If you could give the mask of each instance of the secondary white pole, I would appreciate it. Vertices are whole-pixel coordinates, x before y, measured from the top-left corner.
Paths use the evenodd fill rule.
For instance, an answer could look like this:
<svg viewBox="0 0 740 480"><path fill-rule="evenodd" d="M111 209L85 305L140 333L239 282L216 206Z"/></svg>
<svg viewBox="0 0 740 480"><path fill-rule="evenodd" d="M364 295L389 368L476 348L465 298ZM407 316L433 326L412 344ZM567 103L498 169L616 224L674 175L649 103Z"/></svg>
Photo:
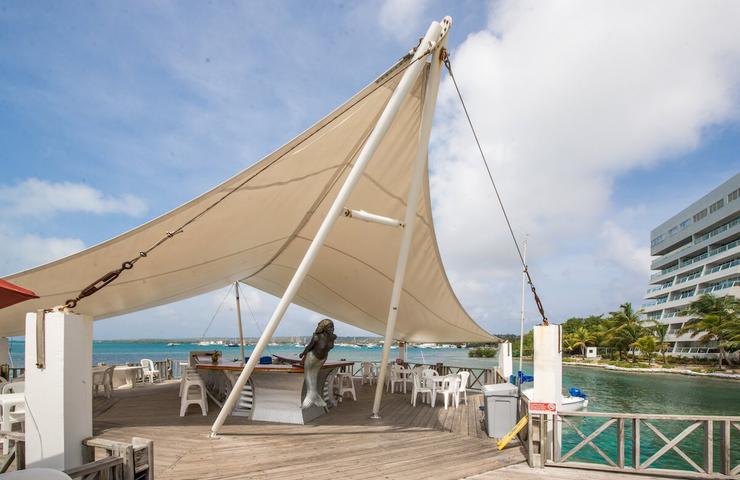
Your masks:
<svg viewBox="0 0 740 480"><path fill-rule="evenodd" d="M441 62L439 53L446 43L446 34L432 54L431 66L427 80L421 122L419 131L417 155L415 160L413 177L407 197L407 203L404 222L405 226L401 241L396 267L383 347L379 376L377 380L371 419L380 419L379 410L383 392L384 380L387 374L390 350L393 340L399 305L414 229L427 163L428 146L441 72ZM442 31L442 25L435 22L430 28L427 39L432 32L437 39ZM447 16L444 21L446 30L451 25L451 19Z"/></svg>
<svg viewBox="0 0 740 480"><path fill-rule="evenodd" d="M236 304L236 308L238 324L238 328L240 343L240 361L242 365L244 365L245 351L243 329L241 313L240 302L240 295L239 282L237 281L235 282Z"/></svg>
<svg viewBox="0 0 740 480"><path fill-rule="evenodd" d="M526 275L523 268L521 286L521 298L520 321L520 352L519 359L518 372L522 372L523 344L525 315L524 306L524 301L526 282ZM523 245L523 259L525 266L526 264L527 240L526 236ZM518 377L519 374L517 372L517 382L519 382Z"/></svg>
<svg viewBox="0 0 740 480"><path fill-rule="evenodd" d="M270 340L302 283L318 253L336 221L344 212L344 208L351 193L361 177L368 162L375 152L424 66L424 62L420 60L439 37L431 34L440 26L434 22L413 56L412 63L406 70L372 131L364 145L338 194L304 256L245 366L234 385L211 429L211 436L215 436L236 404L242 389L251 375L265 347Z"/></svg>

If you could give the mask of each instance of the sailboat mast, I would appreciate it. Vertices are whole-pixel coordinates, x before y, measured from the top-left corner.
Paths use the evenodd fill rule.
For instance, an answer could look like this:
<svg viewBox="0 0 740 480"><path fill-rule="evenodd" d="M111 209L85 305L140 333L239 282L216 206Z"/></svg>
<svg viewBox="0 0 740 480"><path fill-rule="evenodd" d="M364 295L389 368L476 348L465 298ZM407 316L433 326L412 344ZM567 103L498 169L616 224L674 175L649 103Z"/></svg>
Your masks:
<svg viewBox="0 0 740 480"><path fill-rule="evenodd" d="M522 273L521 292L520 319L520 344L518 372L522 372L522 367L524 327L525 312L524 311L524 301L526 282L526 272L525 274L526 264L527 242L528 238L526 236L523 245L523 261L524 265ZM519 375L517 372L517 379Z"/></svg>
<svg viewBox="0 0 740 480"><path fill-rule="evenodd" d="M238 326L240 345L240 361L243 366L245 359L245 349L242 322L240 304L240 296L239 281L235 282L236 307Z"/></svg>

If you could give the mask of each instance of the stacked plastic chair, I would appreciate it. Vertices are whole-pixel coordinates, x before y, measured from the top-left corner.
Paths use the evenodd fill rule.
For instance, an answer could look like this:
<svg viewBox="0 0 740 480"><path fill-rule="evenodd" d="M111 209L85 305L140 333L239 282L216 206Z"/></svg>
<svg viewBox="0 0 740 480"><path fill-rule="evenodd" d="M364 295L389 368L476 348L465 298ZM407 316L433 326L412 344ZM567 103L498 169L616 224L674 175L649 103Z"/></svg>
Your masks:
<svg viewBox="0 0 740 480"><path fill-rule="evenodd" d="M206 393L205 383L202 377L197 372L196 367L186 367L183 369L180 386L180 394L181 399L180 414L181 417L185 416L188 406L192 404L200 405L203 417L208 414L208 403Z"/></svg>

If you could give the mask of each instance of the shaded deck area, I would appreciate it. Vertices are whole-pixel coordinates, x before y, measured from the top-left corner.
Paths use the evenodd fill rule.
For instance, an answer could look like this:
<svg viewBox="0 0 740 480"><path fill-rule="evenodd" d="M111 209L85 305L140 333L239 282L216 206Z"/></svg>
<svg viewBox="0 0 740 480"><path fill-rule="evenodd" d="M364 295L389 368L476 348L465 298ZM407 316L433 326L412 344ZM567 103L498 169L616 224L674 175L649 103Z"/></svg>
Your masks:
<svg viewBox="0 0 740 480"><path fill-rule="evenodd" d="M158 479L314 479L319 478L458 479L480 474L525 461L523 451L516 445L500 452L481 429L481 394L468 392L469 405L446 409L417 404L415 408L410 405L410 395L385 393L381 412L382 420L370 420L373 388L356 383L358 401L346 400L329 413L304 426L254 422L238 417L230 417L218 439L208 439L209 429L219 410L212 404L205 418L192 405L187 416L179 418L178 383L168 383L127 390L116 390L111 400L96 398L94 404L94 427L96 436L128 442L134 435L154 440L156 475Z"/></svg>

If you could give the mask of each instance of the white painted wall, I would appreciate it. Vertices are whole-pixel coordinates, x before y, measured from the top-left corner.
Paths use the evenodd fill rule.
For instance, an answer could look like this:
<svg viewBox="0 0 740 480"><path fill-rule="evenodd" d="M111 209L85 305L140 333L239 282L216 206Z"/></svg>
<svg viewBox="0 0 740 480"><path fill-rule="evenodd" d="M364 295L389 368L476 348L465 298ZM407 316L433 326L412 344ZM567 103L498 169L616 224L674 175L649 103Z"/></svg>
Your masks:
<svg viewBox="0 0 740 480"><path fill-rule="evenodd" d="M534 326L534 388L532 400L536 402L556 403L559 409L562 399L562 331L560 325Z"/></svg>
<svg viewBox="0 0 740 480"><path fill-rule="evenodd" d="M587 347L586 350L586 358L596 358L597 356L597 347Z"/></svg>
<svg viewBox="0 0 740 480"><path fill-rule="evenodd" d="M92 372L92 317L58 312L46 313L45 323L46 327L45 342L46 364L44 369L36 368L36 313L28 313L26 317L25 387L26 403L26 463L28 467L43 467L59 469L71 468L82 464L81 441L92 435Z"/></svg>

